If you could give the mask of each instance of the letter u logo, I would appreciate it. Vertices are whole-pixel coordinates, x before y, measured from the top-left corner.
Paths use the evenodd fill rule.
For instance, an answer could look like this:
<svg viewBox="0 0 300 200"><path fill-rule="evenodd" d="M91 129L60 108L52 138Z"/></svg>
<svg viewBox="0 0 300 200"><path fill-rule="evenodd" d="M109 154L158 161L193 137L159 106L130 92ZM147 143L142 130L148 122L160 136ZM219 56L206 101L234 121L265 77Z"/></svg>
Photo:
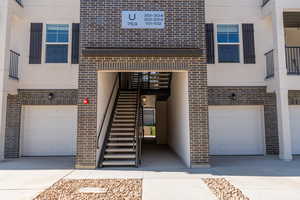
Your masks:
<svg viewBox="0 0 300 200"><path fill-rule="evenodd" d="M129 14L129 20L136 20L136 14L132 15L134 16L132 18L131 14Z"/></svg>

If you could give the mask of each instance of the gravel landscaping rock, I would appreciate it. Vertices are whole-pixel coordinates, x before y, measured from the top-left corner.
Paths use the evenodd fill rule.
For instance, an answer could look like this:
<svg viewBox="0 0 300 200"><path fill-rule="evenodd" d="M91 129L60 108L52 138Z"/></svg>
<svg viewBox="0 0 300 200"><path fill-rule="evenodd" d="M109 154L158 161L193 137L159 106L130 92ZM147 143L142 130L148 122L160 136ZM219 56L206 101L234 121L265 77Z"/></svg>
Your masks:
<svg viewBox="0 0 300 200"><path fill-rule="evenodd" d="M251 200L243 194L239 189L235 187L228 181L224 178L206 178L202 180L207 184L210 189L216 196L219 200Z"/></svg>
<svg viewBox="0 0 300 200"><path fill-rule="evenodd" d="M62 180L56 183L48 189L37 196L34 200L97 200L142 200L142 179L91 179L71 180L65 179L67 180ZM96 192L100 191L101 193Z"/></svg>

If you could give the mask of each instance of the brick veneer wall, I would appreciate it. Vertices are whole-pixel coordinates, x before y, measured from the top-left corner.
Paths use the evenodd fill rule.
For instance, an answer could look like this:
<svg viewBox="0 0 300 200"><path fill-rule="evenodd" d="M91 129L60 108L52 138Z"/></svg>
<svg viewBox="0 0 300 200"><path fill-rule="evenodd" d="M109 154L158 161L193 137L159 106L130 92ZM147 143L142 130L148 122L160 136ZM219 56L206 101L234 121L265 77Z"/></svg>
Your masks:
<svg viewBox="0 0 300 200"><path fill-rule="evenodd" d="M276 98L275 93L266 93L266 87L225 87L209 87L208 91L209 105L263 105L264 107L265 136L266 150L267 154L278 154L279 150L278 130L277 123ZM236 94L235 100L232 100L232 94Z"/></svg>
<svg viewBox="0 0 300 200"><path fill-rule="evenodd" d="M21 118L20 120L21 114L21 107L18 95L8 95L7 98L7 106L6 119L5 140L5 158L15 158L19 157L19 151L20 131L20 124Z"/></svg>
<svg viewBox="0 0 300 200"><path fill-rule="evenodd" d="M204 0L124 0L120 1L110 0L81 0L81 47L122 48L203 48L204 16ZM121 29L121 11L165 11L165 29Z"/></svg>
<svg viewBox="0 0 300 200"><path fill-rule="evenodd" d="M100 0L81 0L81 15L80 46L81 50L85 48L176 48L195 48L205 50L205 31L204 27L205 21L204 0L192 0L188 1L168 0L126 0L122 1ZM200 54L198 58L186 57L84 57L81 52L79 69L78 118L77 150L76 165L77 168L94 168L97 166L96 159L97 117L97 71L120 71L124 72L135 71L188 71L189 83L190 129L191 149L191 162L192 166L200 165L208 163L208 119L207 96L207 72L205 56ZM121 11L165 11L165 29L121 29ZM91 102L87 105L83 105L83 99L87 97Z"/></svg>
<svg viewBox="0 0 300 200"><path fill-rule="evenodd" d="M43 90L41 89L37 90L33 90L26 89L18 91L18 95L8 95L7 100L7 109L6 122L5 145L5 158L15 158L19 157L19 147L20 135L21 113L21 109L22 105L77 105L77 99L78 101L77 92L79 92L75 89L49 89ZM54 95L52 100L49 100L48 97L49 93L53 93Z"/></svg>
<svg viewBox="0 0 300 200"><path fill-rule="evenodd" d="M289 104L292 105L300 105L300 90L290 90L288 94L289 96Z"/></svg>

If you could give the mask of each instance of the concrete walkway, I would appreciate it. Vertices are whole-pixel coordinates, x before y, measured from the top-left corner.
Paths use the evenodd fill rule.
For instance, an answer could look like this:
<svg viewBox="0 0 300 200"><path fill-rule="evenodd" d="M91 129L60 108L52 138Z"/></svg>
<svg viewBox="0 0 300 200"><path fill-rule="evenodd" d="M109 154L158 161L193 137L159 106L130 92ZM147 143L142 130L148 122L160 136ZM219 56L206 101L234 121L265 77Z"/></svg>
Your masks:
<svg viewBox="0 0 300 200"><path fill-rule="evenodd" d="M68 158L63 157L59 158L25 158L6 160L0 163L0 199L11 200L32 200L35 196L49 187L60 179L68 175L73 171L72 166L73 162L73 158Z"/></svg>
<svg viewBox="0 0 300 200"><path fill-rule="evenodd" d="M72 168L73 164L73 158L26 158L7 160L4 162L0 162L0 195L1 199L18 200L30 200L60 179L92 179L115 178L143 178L143 200L180 200L184 199L195 200L216 200L216 198L202 181L201 178L212 177L224 177L243 192L247 196L252 200L264 200L268 199L277 200L277 199L300 200L300 158L296 157L294 161L290 162L286 162L279 160L275 157L219 157L213 158L212 162L213 166L209 169L185 169L179 161L177 165L169 166L166 164L159 169L155 163L151 166L152 158L145 162L144 167L140 168L107 169L89 170L76 170ZM174 164L174 156L171 163Z"/></svg>
<svg viewBox="0 0 300 200"><path fill-rule="evenodd" d="M269 199L276 200L280 200L284 199L289 200L300 200L300 156L295 156L293 161L289 162L285 162L278 159L277 156L268 156L266 157L217 157L212 160L213 167L212 170L212 174L215 178L219 176L224 177L234 185L240 189L244 194L252 200L264 200Z"/></svg>

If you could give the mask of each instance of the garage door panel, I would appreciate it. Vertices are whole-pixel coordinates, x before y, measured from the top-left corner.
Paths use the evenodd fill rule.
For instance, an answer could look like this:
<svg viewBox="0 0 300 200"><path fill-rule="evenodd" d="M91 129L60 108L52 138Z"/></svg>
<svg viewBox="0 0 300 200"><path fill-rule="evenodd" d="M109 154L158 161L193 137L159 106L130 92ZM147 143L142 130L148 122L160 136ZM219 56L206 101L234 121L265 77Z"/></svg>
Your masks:
<svg viewBox="0 0 300 200"><path fill-rule="evenodd" d="M262 112L262 107L258 106L213 106L209 108L209 123L210 145L210 155L253 155L264 154L264 133Z"/></svg>
<svg viewBox="0 0 300 200"><path fill-rule="evenodd" d="M76 151L77 118L77 106L25 106L23 110L24 113L22 121L23 126L22 143L22 156L54 156L75 155Z"/></svg>
<svg viewBox="0 0 300 200"><path fill-rule="evenodd" d="M295 154L299 155L300 153L300 105L289 106L290 116L290 126L291 130L292 146L292 150L293 154Z"/></svg>

